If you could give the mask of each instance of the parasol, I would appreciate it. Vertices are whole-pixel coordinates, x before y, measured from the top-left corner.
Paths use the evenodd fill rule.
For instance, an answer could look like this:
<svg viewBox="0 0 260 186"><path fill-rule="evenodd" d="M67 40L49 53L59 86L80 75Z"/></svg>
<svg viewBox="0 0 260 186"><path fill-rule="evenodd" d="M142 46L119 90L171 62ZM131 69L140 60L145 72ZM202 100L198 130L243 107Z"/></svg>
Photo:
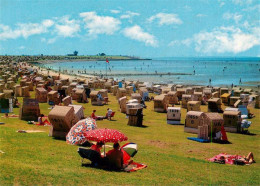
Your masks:
<svg viewBox="0 0 260 186"><path fill-rule="evenodd" d="M78 144L82 144L86 142L87 140L85 136L85 134L89 131L93 130L97 128L96 121L94 119L90 118L86 118L86 119L81 120L76 123L70 130L66 137L66 142L69 144L77 145Z"/></svg>
<svg viewBox="0 0 260 186"><path fill-rule="evenodd" d="M112 129L108 129L107 128L103 129L100 129L92 130L86 133L85 134L85 138L90 141L103 142L103 143L110 142L114 143L119 142L126 141L128 139L124 134L117 130ZM105 144L104 146L104 155L105 153Z"/></svg>

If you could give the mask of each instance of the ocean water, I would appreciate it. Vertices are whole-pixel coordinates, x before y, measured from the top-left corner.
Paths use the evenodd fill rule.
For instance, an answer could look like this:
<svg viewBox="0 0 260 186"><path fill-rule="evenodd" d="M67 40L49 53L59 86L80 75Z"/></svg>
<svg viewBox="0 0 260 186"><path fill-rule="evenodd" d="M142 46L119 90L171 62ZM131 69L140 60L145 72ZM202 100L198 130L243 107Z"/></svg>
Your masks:
<svg viewBox="0 0 260 186"><path fill-rule="evenodd" d="M159 58L161 59L143 60L111 61L108 64L104 61L91 61L57 62L44 65L47 67L57 70L67 70L71 73L78 73L78 71L92 75L95 74L100 76L104 76L113 77L117 79L136 80L157 83L167 83L191 85L209 85L209 81L211 80L211 85L214 86L226 85L230 86L232 83L239 86L240 78L243 85L256 86L256 82L260 82L260 58ZM168 73L182 73L178 75L164 75Z"/></svg>

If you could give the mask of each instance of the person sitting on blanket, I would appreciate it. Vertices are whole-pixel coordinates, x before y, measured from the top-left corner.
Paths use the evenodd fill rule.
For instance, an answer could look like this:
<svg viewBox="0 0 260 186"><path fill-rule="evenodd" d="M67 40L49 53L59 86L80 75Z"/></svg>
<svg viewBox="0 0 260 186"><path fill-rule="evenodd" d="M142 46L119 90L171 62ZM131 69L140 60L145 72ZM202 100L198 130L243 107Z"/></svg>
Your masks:
<svg viewBox="0 0 260 186"><path fill-rule="evenodd" d="M43 123L42 119L44 116L42 113L39 118L38 116L38 119L39 125L43 125Z"/></svg>
<svg viewBox="0 0 260 186"><path fill-rule="evenodd" d="M120 149L120 147L119 143L114 143L113 147L114 148L106 153L106 157L108 162L109 167L113 169L120 170L123 168L123 153Z"/></svg>
<svg viewBox="0 0 260 186"><path fill-rule="evenodd" d="M97 151L101 156L101 149L104 144L103 142L97 142L97 143L92 145L90 148L92 150Z"/></svg>
<svg viewBox="0 0 260 186"><path fill-rule="evenodd" d="M91 113L91 118L97 120L98 118L95 114L96 110L93 110L92 115Z"/></svg>
<svg viewBox="0 0 260 186"><path fill-rule="evenodd" d="M108 108L107 111L106 118L109 120L111 120L112 110Z"/></svg>
<svg viewBox="0 0 260 186"><path fill-rule="evenodd" d="M91 113L91 118L96 120L100 120L104 119L104 116L96 116L95 114L96 110L93 110L92 115Z"/></svg>

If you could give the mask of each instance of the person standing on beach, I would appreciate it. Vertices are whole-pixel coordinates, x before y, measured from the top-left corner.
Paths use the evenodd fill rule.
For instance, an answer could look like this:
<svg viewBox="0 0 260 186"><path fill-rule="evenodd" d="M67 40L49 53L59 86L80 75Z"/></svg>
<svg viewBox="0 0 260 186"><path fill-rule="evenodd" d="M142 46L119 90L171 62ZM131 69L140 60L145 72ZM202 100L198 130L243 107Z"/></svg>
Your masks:
<svg viewBox="0 0 260 186"><path fill-rule="evenodd" d="M242 84L242 81L240 77L239 85L240 84Z"/></svg>

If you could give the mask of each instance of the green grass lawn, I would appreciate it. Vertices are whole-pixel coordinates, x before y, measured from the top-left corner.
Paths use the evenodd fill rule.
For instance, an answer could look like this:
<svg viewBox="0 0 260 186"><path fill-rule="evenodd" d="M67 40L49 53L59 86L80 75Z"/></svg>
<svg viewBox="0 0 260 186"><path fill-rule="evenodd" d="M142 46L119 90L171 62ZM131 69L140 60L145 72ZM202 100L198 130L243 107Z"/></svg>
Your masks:
<svg viewBox="0 0 260 186"><path fill-rule="evenodd" d="M90 103L82 104L85 108L85 115L89 116L94 108L97 110L96 115L105 115L107 107L111 108L116 113L113 121L104 120L96 122L99 128L105 128L118 129L129 137L128 141L137 143L139 150L134 159L137 162L146 164L148 167L139 171L130 173L120 172L112 172L104 170L87 167L81 167L81 159L77 152L78 146L69 145L64 141L54 139L48 136L49 127L31 125L24 121L14 118L5 119L0 116L0 121L6 123L0 126L0 148L4 153L0 153L0 185L13 184L26 185L39 184L50 185L62 184L66 185L79 184L104 184L113 185L117 184L124 185L151 185L189 184L196 185L200 184L249 185L258 185L260 182L259 174L260 170L259 162L260 162L259 140L260 128L260 118L259 109L250 109L257 116L250 121L254 122L250 128L250 132L256 135L247 135L228 133L228 138L231 144L201 143L193 141L187 140L187 137L197 136L189 133L184 133L184 125L175 126L166 124L166 113L157 113L153 111L153 102L147 102L147 109L144 109L144 119L143 124L146 126L141 128L127 125L127 120L124 114L120 113L119 106L115 97L109 94L109 105L103 106L92 106ZM254 154L257 163L247 166L224 165L207 162L207 159L217 154L224 152L231 154L247 155L251 150ZM41 112L46 115L50 112L48 104L40 104ZM43 130L43 133L17 133L16 130ZM184 123L186 110L182 109L182 123ZM202 106L202 111L207 111L206 106ZM19 109L14 109L15 114L19 114ZM31 91L31 98L35 94ZM19 98L20 103L23 99Z"/></svg>

